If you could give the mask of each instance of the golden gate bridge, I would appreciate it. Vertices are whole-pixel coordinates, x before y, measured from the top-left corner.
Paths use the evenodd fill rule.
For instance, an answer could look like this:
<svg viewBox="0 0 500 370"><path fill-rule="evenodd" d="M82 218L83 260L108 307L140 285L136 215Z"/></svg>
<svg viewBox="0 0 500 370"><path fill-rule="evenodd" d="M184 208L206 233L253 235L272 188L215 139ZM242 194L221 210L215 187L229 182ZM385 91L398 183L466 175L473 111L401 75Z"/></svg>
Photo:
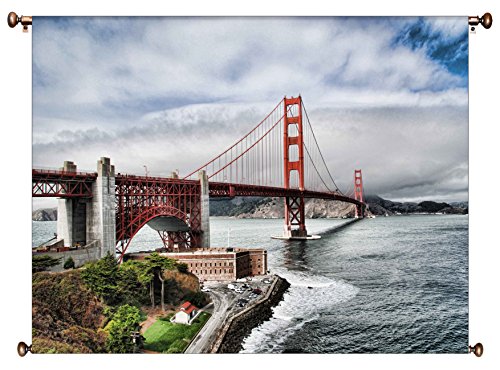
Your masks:
<svg viewBox="0 0 500 370"><path fill-rule="evenodd" d="M79 224L86 242L98 240L103 251L116 251L122 260L132 239L143 226L159 218L171 221L168 227L156 227L165 247L170 250L174 244L182 248L209 247L209 198L245 196L284 197L285 208L284 221L285 225L283 239L307 239L304 200L308 198L324 199L354 204L356 218L363 218L366 206L363 197L363 183L361 170L355 170L352 192L343 192L338 188L321 151L302 98L298 96L282 99L267 116L242 138L213 159L181 178L177 175L170 177L158 177L116 174L108 158L100 158L97 172L78 172L73 162L65 162L65 166L59 170L32 169L32 197L57 197L63 200L60 217L65 216L72 227L67 226L67 243L71 244Z"/></svg>

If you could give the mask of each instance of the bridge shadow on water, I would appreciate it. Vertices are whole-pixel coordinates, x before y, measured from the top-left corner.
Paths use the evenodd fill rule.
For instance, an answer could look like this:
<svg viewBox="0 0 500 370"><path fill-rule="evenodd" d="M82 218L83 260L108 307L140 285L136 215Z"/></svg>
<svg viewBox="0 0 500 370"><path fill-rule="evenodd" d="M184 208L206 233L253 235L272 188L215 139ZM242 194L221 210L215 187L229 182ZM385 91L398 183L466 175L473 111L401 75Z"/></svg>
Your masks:
<svg viewBox="0 0 500 370"><path fill-rule="evenodd" d="M284 241L284 264L287 269L298 271L305 271L310 269L310 266L308 266L309 258L316 248L320 248L324 244L326 240L330 240L336 234L345 232L349 226L361 220L359 219L349 219L344 222L319 232L313 234L321 236L321 239L313 240L288 240Z"/></svg>
<svg viewBox="0 0 500 370"><path fill-rule="evenodd" d="M284 241L284 265L288 270L303 271L308 270L307 263L307 241Z"/></svg>
<svg viewBox="0 0 500 370"><path fill-rule="evenodd" d="M334 234L345 231L345 229L353 224L362 220L363 219L346 219L348 220L338 225L336 225L332 227L321 231L316 233L316 235L320 235L322 237L329 237L333 235Z"/></svg>

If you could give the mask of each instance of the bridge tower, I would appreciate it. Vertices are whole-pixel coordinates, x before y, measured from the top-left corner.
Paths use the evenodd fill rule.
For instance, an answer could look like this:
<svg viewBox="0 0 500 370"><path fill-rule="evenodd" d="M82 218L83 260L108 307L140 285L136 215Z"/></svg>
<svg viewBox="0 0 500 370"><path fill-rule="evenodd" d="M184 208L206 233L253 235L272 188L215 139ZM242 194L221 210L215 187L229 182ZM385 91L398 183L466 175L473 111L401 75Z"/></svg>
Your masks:
<svg viewBox="0 0 500 370"><path fill-rule="evenodd" d="M355 170L354 173L354 198L360 202L364 202L363 193L363 187L362 174L361 170ZM355 215L356 218L363 218L364 216L364 211L363 206L356 206L356 210Z"/></svg>
<svg viewBox="0 0 500 370"><path fill-rule="evenodd" d="M300 96L298 97L284 98L284 125L283 136L284 158L284 188L287 189L298 187L302 192L305 188L304 183L304 153L303 140L302 107L302 100ZM304 200L303 196L289 196L285 198L285 218L284 237L289 238L296 237L303 238L307 237L307 232L305 224L305 213ZM292 158L291 153L298 154L298 158ZM292 178L295 183L291 184Z"/></svg>

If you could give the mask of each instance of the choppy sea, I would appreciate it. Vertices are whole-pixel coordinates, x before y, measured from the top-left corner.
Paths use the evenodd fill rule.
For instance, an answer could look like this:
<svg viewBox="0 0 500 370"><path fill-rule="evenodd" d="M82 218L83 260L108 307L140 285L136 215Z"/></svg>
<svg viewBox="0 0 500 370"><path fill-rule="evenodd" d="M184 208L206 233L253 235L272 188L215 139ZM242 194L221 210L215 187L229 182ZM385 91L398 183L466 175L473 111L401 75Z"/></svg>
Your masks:
<svg viewBox="0 0 500 370"><path fill-rule="evenodd" d="M307 220L308 232L322 235L321 239L306 242L274 240L269 236L281 234L283 220L211 218L211 242L213 246L227 246L229 237L230 246L268 249L268 264L271 271L287 279L292 284L283 301L275 308L272 318L253 330L243 343L243 353L466 353L468 343L468 215L415 215L409 216L381 217L363 220L334 233L328 231L345 220L317 219ZM156 232L145 226L134 239L129 251L159 248L162 244ZM33 245L38 245L51 238L56 230L56 222L33 222Z"/></svg>

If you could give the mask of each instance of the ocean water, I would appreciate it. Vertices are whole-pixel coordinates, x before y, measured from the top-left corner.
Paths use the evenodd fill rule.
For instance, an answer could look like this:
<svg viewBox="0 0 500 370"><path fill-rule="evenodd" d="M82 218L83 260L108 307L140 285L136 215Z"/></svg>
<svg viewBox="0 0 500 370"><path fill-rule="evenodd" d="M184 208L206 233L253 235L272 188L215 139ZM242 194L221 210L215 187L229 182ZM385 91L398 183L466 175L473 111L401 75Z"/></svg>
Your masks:
<svg viewBox="0 0 500 370"><path fill-rule="evenodd" d="M468 215L416 215L365 219L335 233L327 231L345 221L329 219L317 219L307 220L308 231L323 236L318 240L304 242L274 240L269 236L282 234L282 220L247 220L224 218L211 218L211 242L213 246L224 246L228 245L255 248L266 248L268 252L268 264L271 271L287 279L292 284L282 302L273 309L273 317L252 331L243 344L243 353L280 353L295 352L318 353L466 353L468 342ZM153 249L161 246L161 241L155 231L145 226L133 240L129 251ZM53 237L56 222L33 222L33 246Z"/></svg>

